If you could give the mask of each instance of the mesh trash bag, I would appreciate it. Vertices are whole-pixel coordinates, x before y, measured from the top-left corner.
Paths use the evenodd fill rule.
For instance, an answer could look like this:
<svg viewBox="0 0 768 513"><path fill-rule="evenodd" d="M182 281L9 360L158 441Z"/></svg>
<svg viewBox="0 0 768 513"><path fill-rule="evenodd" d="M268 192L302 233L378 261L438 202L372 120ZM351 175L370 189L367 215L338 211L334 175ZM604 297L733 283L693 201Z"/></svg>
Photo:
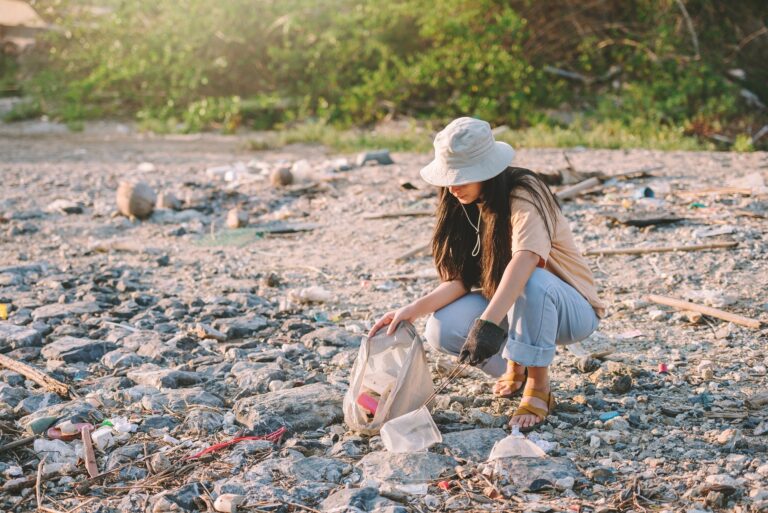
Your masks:
<svg viewBox="0 0 768 513"><path fill-rule="evenodd" d="M431 375L422 341L412 324L402 321L393 335L386 335L386 328L382 328L373 338L363 338L358 355L351 372L349 388L344 398L343 407L345 421L351 430L368 435L376 435L385 422L420 408L434 391Z"/></svg>

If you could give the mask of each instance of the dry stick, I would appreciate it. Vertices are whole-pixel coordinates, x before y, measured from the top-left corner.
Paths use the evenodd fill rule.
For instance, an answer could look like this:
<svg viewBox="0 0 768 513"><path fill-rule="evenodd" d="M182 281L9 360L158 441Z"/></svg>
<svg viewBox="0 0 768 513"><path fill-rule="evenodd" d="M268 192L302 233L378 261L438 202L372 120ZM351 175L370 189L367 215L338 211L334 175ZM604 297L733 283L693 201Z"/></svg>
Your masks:
<svg viewBox="0 0 768 513"><path fill-rule="evenodd" d="M734 194L751 196L753 191L749 188L729 187L718 187L714 188L708 188L696 190L684 191L673 191L673 194L680 196L694 196L712 194Z"/></svg>
<svg viewBox="0 0 768 513"><path fill-rule="evenodd" d="M762 322L758 320L727 312L722 310L693 303L673 298L653 294L648 296L648 300L655 303L679 309L692 311L731 322L754 329L760 329Z"/></svg>
<svg viewBox="0 0 768 513"><path fill-rule="evenodd" d="M562 190L555 194L558 200L562 200L569 199L576 196L585 191L601 184L600 178L592 177Z"/></svg>
<svg viewBox="0 0 768 513"><path fill-rule="evenodd" d="M675 0L684 17L689 33L690 33L695 53L695 58L696 60L700 59L699 44L698 38L694 28L693 23L687 10L685 6L681 0Z"/></svg>
<svg viewBox="0 0 768 513"><path fill-rule="evenodd" d="M385 219L403 217L407 217L430 216L434 214L434 211L430 210L403 210L401 211L387 212L375 214L368 214L363 216L362 218L368 220Z"/></svg>
<svg viewBox="0 0 768 513"><path fill-rule="evenodd" d="M4 445L0 446L0 453L25 445L32 442L36 439L36 436L29 436L18 440L14 441Z"/></svg>
<svg viewBox="0 0 768 513"><path fill-rule="evenodd" d="M40 510L42 505L42 494L41 490L42 474L42 470L47 456L43 456L38 465L37 472L35 487L35 492L37 505L37 509Z"/></svg>
<svg viewBox="0 0 768 513"><path fill-rule="evenodd" d="M92 478L98 475L99 473L91 438L91 428L87 427L81 430L81 436L84 448L84 454L85 466L89 476Z"/></svg>
<svg viewBox="0 0 768 513"><path fill-rule="evenodd" d="M463 362L452 370L443 382L428 398L425 402L423 406L428 406L436 397L439 394L465 369L468 364L469 363Z"/></svg>
<svg viewBox="0 0 768 513"><path fill-rule="evenodd" d="M625 254L629 255L666 252L689 251L697 251L711 249L718 249L733 248L740 244L736 241L728 241L715 243L696 245L652 246L648 247L620 248L601 248L589 250L583 253L586 256L613 255Z"/></svg>
<svg viewBox="0 0 768 513"><path fill-rule="evenodd" d="M400 263L422 252L427 250L431 247L431 243L427 243L416 247L401 255L395 258L395 263Z"/></svg>
<svg viewBox="0 0 768 513"><path fill-rule="evenodd" d="M21 362L19 362L7 356L0 354L0 366L3 366L24 376L40 385L46 389L66 398L74 395L69 386L49 376L41 371Z"/></svg>

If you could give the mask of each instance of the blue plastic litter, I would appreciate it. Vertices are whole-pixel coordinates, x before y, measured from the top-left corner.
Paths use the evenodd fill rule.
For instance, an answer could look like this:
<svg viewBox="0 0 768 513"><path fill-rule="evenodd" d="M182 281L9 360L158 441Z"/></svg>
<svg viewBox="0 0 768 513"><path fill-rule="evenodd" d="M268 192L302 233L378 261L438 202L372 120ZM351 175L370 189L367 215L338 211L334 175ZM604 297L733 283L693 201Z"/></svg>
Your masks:
<svg viewBox="0 0 768 513"><path fill-rule="evenodd" d="M599 419L602 421L607 421L617 417L621 414L620 413L616 411L609 411L611 412L607 412L600 414Z"/></svg>

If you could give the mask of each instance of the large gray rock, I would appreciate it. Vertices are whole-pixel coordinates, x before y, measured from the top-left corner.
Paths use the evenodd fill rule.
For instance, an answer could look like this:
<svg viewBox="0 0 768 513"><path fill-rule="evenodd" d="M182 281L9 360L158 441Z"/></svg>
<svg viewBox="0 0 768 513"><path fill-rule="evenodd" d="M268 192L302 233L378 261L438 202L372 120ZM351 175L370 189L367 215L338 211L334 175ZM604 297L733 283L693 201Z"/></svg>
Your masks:
<svg viewBox="0 0 768 513"><path fill-rule="evenodd" d="M76 315L89 314L100 312L102 308L95 301L82 301L65 304L56 303L43 306L35 309L32 313L33 319L37 321L60 317L68 317Z"/></svg>
<svg viewBox="0 0 768 513"><path fill-rule="evenodd" d="M242 395L246 395L263 393L268 391L268 386L270 381L278 380L282 381L286 379L286 373L275 363L263 363L239 362L233 365L230 372L236 377L238 389Z"/></svg>
<svg viewBox="0 0 768 513"><path fill-rule="evenodd" d="M280 390L266 394L244 398L237 401L234 406L234 411L238 420L251 429L272 431L284 425L292 432L312 431L339 422L343 419L342 404L343 393L338 389L324 384L312 384L296 388Z"/></svg>
<svg viewBox="0 0 768 513"><path fill-rule="evenodd" d="M198 385L203 381L200 375L195 372L182 371L166 368L159 367L155 365L144 365L140 367L132 370L127 373L127 377L137 384L149 386L161 389L174 389L194 386Z"/></svg>
<svg viewBox="0 0 768 513"><path fill-rule="evenodd" d="M570 459L562 457L545 458L502 458L495 461L494 474L498 477L505 478L512 484L518 488L529 491L537 491L554 486L558 480L571 478L576 482L584 482L585 478L576 466Z"/></svg>
<svg viewBox="0 0 768 513"><path fill-rule="evenodd" d="M31 328L19 326L6 322L0 322L0 353L4 353L22 347L38 347L42 346L42 337L39 332Z"/></svg>
<svg viewBox="0 0 768 513"><path fill-rule="evenodd" d="M223 401L218 397L198 387L181 389L150 395L145 395L141 400L141 405L146 411L160 412L165 411L166 408L174 412L187 412L190 406L208 406L214 408L220 408L224 406Z"/></svg>
<svg viewBox="0 0 768 513"><path fill-rule="evenodd" d="M324 500L321 505L321 511L329 513L367 512L384 513L406 513L408 510L403 506L389 499L380 496L377 489L372 487L352 489L343 489L333 493Z"/></svg>
<svg viewBox="0 0 768 513"><path fill-rule="evenodd" d="M263 329L268 325L267 319L258 315L247 315L249 316L216 319L212 324L213 327L226 335L228 340L251 337Z"/></svg>
<svg viewBox="0 0 768 513"><path fill-rule="evenodd" d="M23 400L29 396L29 392L22 387L17 387L11 386L5 383L0 383L0 404L5 404L11 407L15 407Z"/></svg>
<svg viewBox="0 0 768 513"><path fill-rule="evenodd" d="M507 433L503 429L497 428L488 428L486 429L474 429L449 433L442 436L443 440L440 445L445 447L453 456L467 460L477 462L486 461L493 446L496 442L506 437Z"/></svg>
<svg viewBox="0 0 768 513"><path fill-rule="evenodd" d="M66 336L44 347L41 352L44 357L51 360L61 360L68 363L84 362L89 363L98 361L105 354L117 348L116 344L110 342Z"/></svg>
<svg viewBox="0 0 768 513"><path fill-rule="evenodd" d="M339 327L332 326L317 329L302 336L300 340L307 348L315 348L321 346L346 347L359 347L362 336L355 335Z"/></svg>
<svg viewBox="0 0 768 513"><path fill-rule="evenodd" d="M365 479L370 479L374 481L402 484L418 484L433 481L448 473L453 472L454 467L458 464L454 458L444 455L431 452L405 453L393 453L385 451L371 452L361 459L357 465L361 470Z"/></svg>

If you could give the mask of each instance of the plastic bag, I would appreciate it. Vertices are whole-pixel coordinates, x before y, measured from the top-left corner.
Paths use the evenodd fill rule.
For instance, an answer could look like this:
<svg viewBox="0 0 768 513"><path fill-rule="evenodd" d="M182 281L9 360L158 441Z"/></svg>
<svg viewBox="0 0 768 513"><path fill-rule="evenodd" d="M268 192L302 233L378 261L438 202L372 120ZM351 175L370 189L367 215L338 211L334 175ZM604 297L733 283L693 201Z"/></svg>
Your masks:
<svg viewBox="0 0 768 513"><path fill-rule="evenodd" d="M358 355L351 372L349 388L344 398L343 407L345 421L351 430L368 435L377 435L384 423L392 419L421 408L432 393L434 388L422 341L412 324L402 321L393 335L386 335L386 328L382 328L373 338L363 338Z"/></svg>
<svg viewBox="0 0 768 513"><path fill-rule="evenodd" d="M381 437L386 449L391 452L402 453L411 453L425 450L434 444L442 441L442 437L427 407L423 406L414 411L386 422L381 429Z"/></svg>

